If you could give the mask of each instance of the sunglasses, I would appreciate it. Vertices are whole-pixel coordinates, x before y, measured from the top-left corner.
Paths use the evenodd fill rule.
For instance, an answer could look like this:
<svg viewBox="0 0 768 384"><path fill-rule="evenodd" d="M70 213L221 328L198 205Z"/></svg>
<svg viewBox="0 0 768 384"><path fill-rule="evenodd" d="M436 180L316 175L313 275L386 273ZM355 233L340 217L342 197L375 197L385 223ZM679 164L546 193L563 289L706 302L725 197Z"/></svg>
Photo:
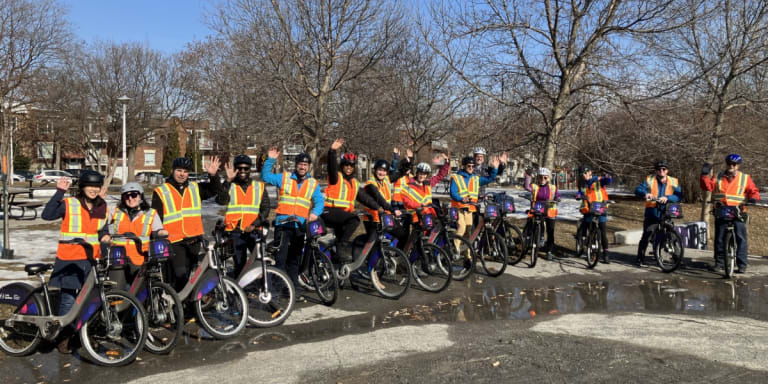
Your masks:
<svg viewBox="0 0 768 384"><path fill-rule="evenodd" d="M465 167L473 168L476 166L473 164L469 164L465 165Z"/></svg>
<svg viewBox="0 0 768 384"><path fill-rule="evenodd" d="M658 168L655 170L662 171L666 171L669 169L665 167L660 167L662 168Z"/></svg>
<svg viewBox="0 0 768 384"><path fill-rule="evenodd" d="M140 193L135 191L131 192L128 192L123 194L123 198L125 199L130 198L138 198L140 195Z"/></svg>
<svg viewBox="0 0 768 384"><path fill-rule="evenodd" d="M236 168L238 171L242 171L246 172L250 171L250 167L238 167Z"/></svg>

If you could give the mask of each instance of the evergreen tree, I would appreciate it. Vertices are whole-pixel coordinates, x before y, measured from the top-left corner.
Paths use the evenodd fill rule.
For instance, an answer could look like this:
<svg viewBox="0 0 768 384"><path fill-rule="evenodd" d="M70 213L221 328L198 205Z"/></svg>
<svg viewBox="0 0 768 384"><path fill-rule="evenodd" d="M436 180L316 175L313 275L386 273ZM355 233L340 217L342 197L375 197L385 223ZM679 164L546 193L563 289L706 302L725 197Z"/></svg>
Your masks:
<svg viewBox="0 0 768 384"><path fill-rule="evenodd" d="M173 160L180 156L179 136L177 131L174 129L167 137L166 145L163 154L163 160L162 164L161 173L166 176L170 176L172 171L172 166Z"/></svg>

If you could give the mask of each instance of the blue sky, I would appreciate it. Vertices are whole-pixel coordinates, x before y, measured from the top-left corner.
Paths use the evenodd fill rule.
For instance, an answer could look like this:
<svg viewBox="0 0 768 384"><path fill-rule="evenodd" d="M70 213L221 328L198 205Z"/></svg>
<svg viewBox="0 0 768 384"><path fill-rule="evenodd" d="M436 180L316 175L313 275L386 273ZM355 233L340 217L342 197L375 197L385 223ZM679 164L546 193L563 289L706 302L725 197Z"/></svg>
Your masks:
<svg viewBox="0 0 768 384"><path fill-rule="evenodd" d="M147 44L152 48L168 53L180 51L190 42L203 39L207 35L211 33L203 21L204 10L212 10L214 2L209 0L74 0L61 0L69 9L68 17L78 38L87 42L97 40L114 41L119 43L135 41Z"/></svg>

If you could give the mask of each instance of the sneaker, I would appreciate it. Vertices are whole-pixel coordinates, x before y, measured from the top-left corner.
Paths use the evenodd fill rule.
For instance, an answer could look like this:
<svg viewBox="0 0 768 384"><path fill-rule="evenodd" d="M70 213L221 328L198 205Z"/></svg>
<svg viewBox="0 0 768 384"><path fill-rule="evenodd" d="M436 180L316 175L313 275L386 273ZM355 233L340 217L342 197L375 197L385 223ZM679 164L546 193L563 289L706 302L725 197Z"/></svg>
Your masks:
<svg viewBox="0 0 768 384"><path fill-rule="evenodd" d="M71 345L72 335L62 337L58 344L57 345L57 349L60 354L70 354L72 353L72 349Z"/></svg>
<svg viewBox="0 0 768 384"><path fill-rule="evenodd" d="M735 273L742 274L746 273L747 269L747 267L745 266L741 267L737 267L739 268L735 271Z"/></svg>
<svg viewBox="0 0 768 384"><path fill-rule="evenodd" d="M642 256L638 256L635 261L635 265L638 267L642 267L644 263L644 258Z"/></svg>
<svg viewBox="0 0 768 384"><path fill-rule="evenodd" d="M546 260L551 261L553 259L553 255L552 252L548 251L545 256Z"/></svg>

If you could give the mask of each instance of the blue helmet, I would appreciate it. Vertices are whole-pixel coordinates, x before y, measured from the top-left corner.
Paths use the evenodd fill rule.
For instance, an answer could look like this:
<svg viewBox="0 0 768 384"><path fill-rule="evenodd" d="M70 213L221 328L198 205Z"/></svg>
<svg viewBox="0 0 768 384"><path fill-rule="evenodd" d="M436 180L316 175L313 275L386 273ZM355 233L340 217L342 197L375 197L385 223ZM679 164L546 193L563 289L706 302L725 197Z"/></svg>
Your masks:
<svg viewBox="0 0 768 384"><path fill-rule="evenodd" d="M729 154L725 159L726 163L729 164L741 164L742 162L742 157L737 154Z"/></svg>

